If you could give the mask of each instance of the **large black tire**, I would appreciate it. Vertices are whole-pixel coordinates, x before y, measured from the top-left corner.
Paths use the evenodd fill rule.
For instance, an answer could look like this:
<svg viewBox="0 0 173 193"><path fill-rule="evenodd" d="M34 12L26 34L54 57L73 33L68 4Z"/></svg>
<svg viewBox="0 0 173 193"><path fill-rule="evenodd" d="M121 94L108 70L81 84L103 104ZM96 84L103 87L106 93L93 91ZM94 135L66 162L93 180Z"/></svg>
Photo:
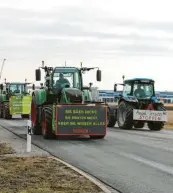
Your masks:
<svg viewBox="0 0 173 193"><path fill-rule="evenodd" d="M123 101L121 101L118 107L117 114L117 120L119 128L124 129L128 129L128 130L132 129L133 125L133 109L134 109L133 105L127 102Z"/></svg>
<svg viewBox="0 0 173 193"><path fill-rule="evenodd" d="M20 117L25 118L29 119L29 115L25 114L20 115L22 116Z"/></svg>
<svg viewBox="0 0 173 193"><path fill-rule="evenodd" d="M110 115L110 110L108 106L107 113L107 119L108 123L107 121L107 127L114 127L116 123L116 117L112 115Z"/></svg>
<svg viewBox="0 0 173 193"><path fill-rule="evenodd" d="M53 109L52 105L47 105L43 107L42 114L42 134L45 140L46 139L51 139L55 138L55 135L53 134L52 127L52 109L53 111L52 107Z"/></svg>
<svg viewBox="0 0 173 193"><path fill-rule="evenodd" d="M41 135L42 133L41 125L39 123L39 113L38 104L37 106L36 101L34 95L32 98L31 107L31 113L30 117L32 124L32 133L35 135Z"/></svg>
<svg viewBox="0 0 173 193"><path fill-rule="evenodd" d="M143 128L145 123L141 121L138 121L137 123L133 125L134 127L135 128L139 128L137 129L142 128Z"/></svg>
<svg viewBox="0 0 173 193"><path fill-rule="evenodd" d="M3 103L0 103L0 118L3 118Z"/></svg>
<svg viewBox="0 0 173 193"><path fill-rule="evenodd" d="M148 128L153 131L161 131L159 130L163 129L165 123L163 122L148 122ZM157 105L155 110L162 111L166 111L165 106L164 108L163 104L159 104Z"/></svg>
<svg viewBox="0 0 173 193"><path fill-rule="evenodd" d="M100 136L100 135L96 136L90 136L91 139L102 139L106 136L104 135Z"/></svg>
<svg viewBox="0 0 173 193"><path fill-rule="evenodd" d="M12 115L10 115L10 113L9 102L4 102L3 109L3 118L6 119L12 119Z"/></svg>

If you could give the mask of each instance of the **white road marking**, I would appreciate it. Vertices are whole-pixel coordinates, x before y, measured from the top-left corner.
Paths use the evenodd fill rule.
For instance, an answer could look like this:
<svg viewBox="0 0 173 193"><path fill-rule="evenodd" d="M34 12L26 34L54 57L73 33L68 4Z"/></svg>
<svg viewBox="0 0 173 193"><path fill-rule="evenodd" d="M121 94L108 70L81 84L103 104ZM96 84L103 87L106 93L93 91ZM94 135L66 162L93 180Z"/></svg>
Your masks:
<svg viewBox="0 0 173 193"><path fill-rule="evenodd" d="M163 172L173 175L173 167L168 166L161 164L157 162L148 160L139 156L137 156L133 154L121 152L116 153L119 154L121 156L123 156L129 159L142 163L149 166L157 169Z"/></svg>

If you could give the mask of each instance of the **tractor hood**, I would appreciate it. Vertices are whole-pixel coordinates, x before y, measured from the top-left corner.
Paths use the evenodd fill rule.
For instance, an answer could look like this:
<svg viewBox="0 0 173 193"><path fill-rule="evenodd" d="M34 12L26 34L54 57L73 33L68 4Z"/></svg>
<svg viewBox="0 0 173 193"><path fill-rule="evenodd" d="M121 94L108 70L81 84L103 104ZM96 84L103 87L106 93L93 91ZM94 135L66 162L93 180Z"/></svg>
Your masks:
<svg viewBox="0 0 173 193"><path fill-rule="evenodd" d="M82 103L82 99L83 99L82 95L82 91L76 88L63 88L62 93L64 102L69 104L72 103Z"/></svg>

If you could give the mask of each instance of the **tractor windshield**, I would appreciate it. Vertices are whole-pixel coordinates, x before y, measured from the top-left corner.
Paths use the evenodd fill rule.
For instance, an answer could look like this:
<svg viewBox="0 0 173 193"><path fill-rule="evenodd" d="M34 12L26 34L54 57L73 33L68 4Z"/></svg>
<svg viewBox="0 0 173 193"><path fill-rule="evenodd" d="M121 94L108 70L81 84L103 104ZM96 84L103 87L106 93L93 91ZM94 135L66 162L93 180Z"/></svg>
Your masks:
<svg viewBox="0 0 173 193"><path fill-rule="evenodd" d="M65 72L58 70L53 73L53 86L57 88L57 89L59 88L68 87L72 88L76 88L80 89L81 86L80 81L81 83L80 79L79 74L77 70L73 70Z"/></svg>
<svg viewBox="0 0 173 193"><path fill-rule="evenodd" d="M23 84L10 84L9 87L9 91L10 93L19 94L17 93L22 94L26 92L26 90L25 85Z"/></svg>
<svg viewBox="0 0 173 193"><path fill-rule="evenodd" d="M134 84L133 91L133 95L137 97L139 99L148 99L152 97L153 95L154 97L154 86L153 84L139 83L138 84Z"/></svg>

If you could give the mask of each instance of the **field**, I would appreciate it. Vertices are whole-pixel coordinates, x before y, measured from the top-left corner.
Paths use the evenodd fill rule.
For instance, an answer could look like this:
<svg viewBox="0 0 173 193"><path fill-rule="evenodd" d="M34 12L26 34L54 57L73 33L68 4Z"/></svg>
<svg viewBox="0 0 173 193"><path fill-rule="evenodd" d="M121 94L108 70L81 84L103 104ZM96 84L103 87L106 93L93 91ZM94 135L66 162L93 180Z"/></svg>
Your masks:
<svg viewBox="0 0 173 193"><path fill-rule="evenodd" d="M173 129L173 111L168 111L168 121L166 125L165 124L165 128L172 129Z"/></svg>

